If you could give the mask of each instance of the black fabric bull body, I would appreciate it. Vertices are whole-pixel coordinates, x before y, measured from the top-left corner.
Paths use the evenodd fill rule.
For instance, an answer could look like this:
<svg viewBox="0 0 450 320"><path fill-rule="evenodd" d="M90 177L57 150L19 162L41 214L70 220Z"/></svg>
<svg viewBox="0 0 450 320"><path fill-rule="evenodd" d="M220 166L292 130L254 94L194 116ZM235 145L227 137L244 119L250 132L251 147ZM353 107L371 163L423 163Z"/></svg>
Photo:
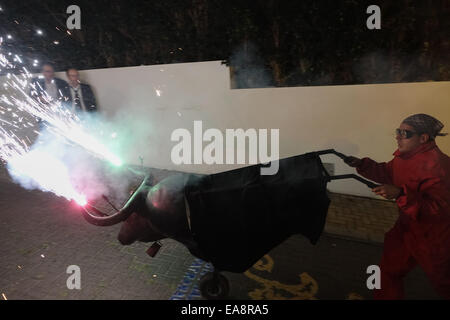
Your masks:
<svg viewBox="0 0 450 320"><path fill-rule="evenodd" d="M322 163L318 155L313 153L278 160L280 170L274 175L261 175L261 164L210 175L202 175L183 173L175 174L164 179L155 184L151 179L144 182L135 193L126 206L116 215L109 217L97 217L84 213L86 219L93 224L102 225L110 225L124 221L118 237L119 241L125 245L138 241L148 242L166 238L171 238L184 244L194 256L213 263L214 267L220 270L236 272L243 272L249 268L265 254L294 234L301 234L309 239L312 244L317 242L323 230L330 201L327 195L326 186L327 181Z"/></svg>

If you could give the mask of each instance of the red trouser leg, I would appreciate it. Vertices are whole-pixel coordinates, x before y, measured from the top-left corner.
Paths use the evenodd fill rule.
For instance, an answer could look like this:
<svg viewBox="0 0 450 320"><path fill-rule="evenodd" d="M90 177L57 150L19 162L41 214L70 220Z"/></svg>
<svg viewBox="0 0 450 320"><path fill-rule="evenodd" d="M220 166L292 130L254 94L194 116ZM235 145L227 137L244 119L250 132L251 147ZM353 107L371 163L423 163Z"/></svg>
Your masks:
<svg viewBox="0 0 450 320"><path fill-rule="evenodd" d="M448 257L445 261L432 261L431 269L430 271L426 270L427 275L437 293L443 298L450 301L450 260Z"/></svg>
<svg viewBox="0 0 450 320"><path fill-rule="evenodd" d="M380 265L381 277L381 289L375 289L374 295L374 299L404 299L404 294L403 279L409 271L410 271L418 264L407 248L405 244L404 232L398 222L390 231L385 234L383 254Z"/></svg>
<svg viewBox="0 0 450 320"><path fill-rule="evenodd" d="M429 236L420 240L420 244L416 242L412 244L417 248L422 248L422 250L417 252L416 256L419 265L423 268L435 290L441 297L450 300L450 226L447 231L438 233L433 232L429 232Z"/></svg>

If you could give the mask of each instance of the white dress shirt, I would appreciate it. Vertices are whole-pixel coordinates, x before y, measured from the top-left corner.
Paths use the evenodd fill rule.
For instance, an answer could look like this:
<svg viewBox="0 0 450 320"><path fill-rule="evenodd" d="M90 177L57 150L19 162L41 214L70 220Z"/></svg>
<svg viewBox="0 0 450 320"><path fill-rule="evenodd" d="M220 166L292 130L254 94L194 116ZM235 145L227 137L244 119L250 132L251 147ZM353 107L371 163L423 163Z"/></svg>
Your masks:
<svg viewBox="0 0 450 320"><path fill-rule="evenodd" d="M53 100L57 100L58 98L58 89L54 80L51 80L51 82L45 82L45 91L52 99Z"/></svg>

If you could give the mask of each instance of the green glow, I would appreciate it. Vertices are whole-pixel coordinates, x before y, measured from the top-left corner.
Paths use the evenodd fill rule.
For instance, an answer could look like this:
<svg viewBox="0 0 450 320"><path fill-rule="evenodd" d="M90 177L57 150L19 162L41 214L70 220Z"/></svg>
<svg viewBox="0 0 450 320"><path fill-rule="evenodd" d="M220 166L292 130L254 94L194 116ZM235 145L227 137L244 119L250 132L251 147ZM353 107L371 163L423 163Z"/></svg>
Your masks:
<svg viewBox="0 0 450 320"><path fill-rule="evenodd" d="M110 160L111 163L115 166L119 167L123 165L123 162L117 157L113 156Z"/></svg>

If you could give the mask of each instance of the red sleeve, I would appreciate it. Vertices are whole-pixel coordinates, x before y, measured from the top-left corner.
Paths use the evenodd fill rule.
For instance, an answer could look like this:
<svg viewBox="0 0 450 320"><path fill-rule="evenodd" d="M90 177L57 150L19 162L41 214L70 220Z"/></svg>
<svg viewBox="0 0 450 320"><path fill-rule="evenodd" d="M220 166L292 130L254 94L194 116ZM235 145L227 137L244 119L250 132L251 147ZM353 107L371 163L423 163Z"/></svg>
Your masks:
<svg viewBox="0 0 450 320"><path fill-rule="evenodd" d="M387 163L383 162L384 163L378 163L373 160L369 158L363 158L361 165L356 168L357 172L364 177L371 180L381 184L392 184L392 164L393 160Z"/></svg>
<svg viewBox="0 0 450 320"><path fill-rule="evenodd" d="M418 190L413 190L405 185L401 186L403 190L402 195L397 198L396 201L399 207L403 213L416 219L418 218L419 212L425 213L428 215L450 214L450 207L448 191L443 180L438 177L430 178L422 182Z"/></svg>

